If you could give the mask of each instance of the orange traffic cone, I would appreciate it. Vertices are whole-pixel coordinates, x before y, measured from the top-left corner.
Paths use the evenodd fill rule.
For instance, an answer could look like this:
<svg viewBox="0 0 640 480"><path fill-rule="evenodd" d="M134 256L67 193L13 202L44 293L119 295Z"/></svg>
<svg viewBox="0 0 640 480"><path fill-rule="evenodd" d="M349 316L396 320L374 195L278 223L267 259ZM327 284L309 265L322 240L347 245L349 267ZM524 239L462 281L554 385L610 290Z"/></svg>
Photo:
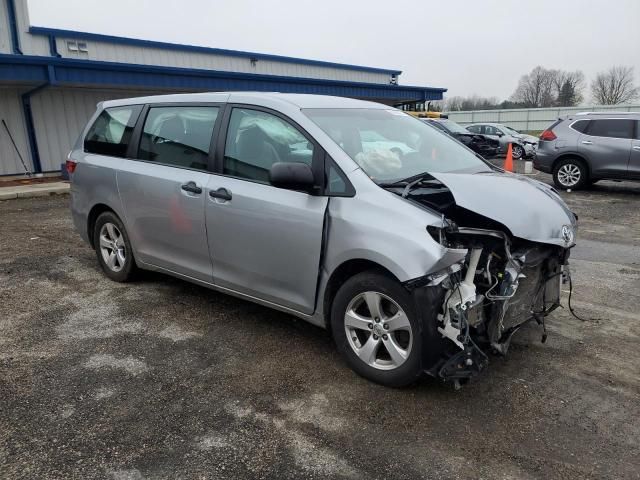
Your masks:
<svg viewBox="0 0 640 480"><path fill-rule="evenodd" d="M509 172L513 172L514 170L513 164L512 149L512 144L510 143L509 142L506 157L504 163L504 170Z"/></svg>

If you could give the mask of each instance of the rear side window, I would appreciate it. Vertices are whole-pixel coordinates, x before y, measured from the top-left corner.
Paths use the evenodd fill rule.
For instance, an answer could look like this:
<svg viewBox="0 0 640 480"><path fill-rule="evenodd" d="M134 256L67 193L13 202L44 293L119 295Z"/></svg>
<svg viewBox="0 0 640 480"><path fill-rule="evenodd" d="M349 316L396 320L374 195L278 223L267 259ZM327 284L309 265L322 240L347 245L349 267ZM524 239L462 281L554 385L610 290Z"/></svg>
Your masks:
<svg viewBox="0 0 640 480"><path fill-rule="evenodd" d="M89 130L84 143L84 148L86 152L109 156L122 157L126 157L127 149L132 136L133 130L142 106L132 106L108 108L101 113Z"/></svg>
<svg viewBox="0 0 640 480"><path fill-rule="evenodd" d="M208 106L177 106L175 107L151 107L146 117L140 142L137 158L153 162L179 167L206 170L208 166L208 160L213 131L220 107Z"/></svg>
<svg viewBox="0 0 640 480"><path fill-rule="evenodd" d="M586 133L591 136L608 137L613 138L632 139L633 133L634 121L625 119L603 119L599 120L592 120Z"/></svg>
<svg viewBox="0 0 640 480"><path fill-rule="evenodd" d="M579 120L571 124L571 128L581 133L585 132L589 124L590 120Z"/></svg>
<svg viewBox="0 0 640 480"><path fill-rule="evenodd" d="M466 129L474 133L481 133L481 127L479 126L474 125L466 127Z"/></svg>
<svg viewBox="0 0 640 480"><path fill-rule="evenodd" d="M314 147L297 128L277 116L264 112L250 109L234 108L231 116L226 140L224 158L224 174L267 183L269 179L269 172L272 165L277 162L296 162L305 163L311 166Z"/></svg>

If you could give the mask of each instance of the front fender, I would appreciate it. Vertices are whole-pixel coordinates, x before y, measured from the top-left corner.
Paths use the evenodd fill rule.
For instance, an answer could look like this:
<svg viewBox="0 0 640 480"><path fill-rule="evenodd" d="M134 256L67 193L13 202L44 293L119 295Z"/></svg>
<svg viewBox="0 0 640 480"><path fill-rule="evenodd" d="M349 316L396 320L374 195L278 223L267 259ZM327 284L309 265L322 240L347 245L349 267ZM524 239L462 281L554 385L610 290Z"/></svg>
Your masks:
<svg viewBox="0 0 640 480"><path fill-rule="evenodd" d="M332 198L329 204L329 223L324 268L330 273L346 261L357 259L369 260L387 269L402 283L438 270L463 259L466 255L467 250L450 250L437 243L428 233L426 227L438 223L442 219L429 211L417 207L396 195L378 188L370 195L366 193L350 198Z"/></svg>

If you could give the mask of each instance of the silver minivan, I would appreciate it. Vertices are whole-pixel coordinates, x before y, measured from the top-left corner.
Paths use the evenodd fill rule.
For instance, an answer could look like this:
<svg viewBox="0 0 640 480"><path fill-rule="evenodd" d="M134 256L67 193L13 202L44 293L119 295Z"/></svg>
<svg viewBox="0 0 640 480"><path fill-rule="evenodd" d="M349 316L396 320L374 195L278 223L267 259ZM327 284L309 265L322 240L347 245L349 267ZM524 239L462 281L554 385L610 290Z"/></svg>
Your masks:
<svg viewBox="0 0 640 480"><path fill-rule="evenodd" d="M359 375L388 386L405 386L425 374L460 384L486 368L489 352L506 353L512 335L531 319L544 326L545 317L558 306L561 280L567 278L569 250L574 244L576 218L553 189L545 184L496 169L463 145L417 119L388 106L351 99L313 95L234 92L172 95L101 102L66 162L72 184L71 210L76 230L96 251L98 261L107 277L120 282L131 280L138 269L159 271L292 314L331 331L339 352Z"/></svg>

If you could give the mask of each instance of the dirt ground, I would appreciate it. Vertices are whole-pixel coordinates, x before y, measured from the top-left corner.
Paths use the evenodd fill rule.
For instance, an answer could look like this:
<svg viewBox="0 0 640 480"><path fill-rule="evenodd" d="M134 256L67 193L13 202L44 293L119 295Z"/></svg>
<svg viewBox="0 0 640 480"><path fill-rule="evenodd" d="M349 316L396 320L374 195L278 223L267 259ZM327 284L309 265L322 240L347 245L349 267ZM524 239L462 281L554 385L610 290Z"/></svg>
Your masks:
<svg viewBox="0 0 640 480"><path fill-rule="evenodd" d="M538 327L519 331L507 358L492 357L489 369L459 392L432 379L399 391L382 387L359 378L346 367L325 332L289 316L167 277L149 274L130 286L110 282L100 273L93 252L72 229L66 196L0 202L0 478L130 479L301 478L406 479L640 478L640 184L601 182L592 191L563 194L580 218L579 244L573 252L574 306L585 322L572 317L566 308L555 312L548 321L549 339L542 345Z"/></svg>

